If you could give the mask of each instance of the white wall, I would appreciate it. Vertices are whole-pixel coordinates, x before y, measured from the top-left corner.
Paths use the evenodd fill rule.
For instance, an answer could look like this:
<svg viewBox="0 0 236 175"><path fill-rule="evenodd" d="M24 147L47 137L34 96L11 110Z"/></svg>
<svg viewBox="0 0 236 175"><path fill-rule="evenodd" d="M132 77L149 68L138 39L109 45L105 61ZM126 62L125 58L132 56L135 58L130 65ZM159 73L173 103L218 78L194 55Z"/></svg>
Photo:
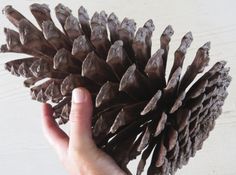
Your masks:
<svg viewBox="0 0 236 175"><path fill-rule="evenodd" d="M57 3L61 2L73 9L75 16L80 5L86 6L90 16L96 11L105 10L109 13L114 11L120 19L127 16L136 20L139 27L148 19L152 18L156 26L156 30L153 39L153 47L155 51L159 46L159 40L160 34L167 25L171 24L175 31L171 44L169 61L169 65L172 65L173 53L180 42L181 37L187 32L191 30L193 33L194 41L186 57L185 65L189 64L194 56L197 48L209 40L212 42L211 57L211 65L218 60L223 59L227 60L232 69L230 74L234 77L236 70L236 23L235 19L236 15L236 1L232 0L194 0L196 1L182 0L175 1L167 0L163 1L151 0L118 0L120 1L112 0L107 1L97 0L77 0L46 1L44 0L33 1L27 0L0 0L0 6L1 10L7 3L12 5L28 17L33 20L28 9L29 5L34 2L47 3L53 9ZM41 132L40 119L40 104L30 100L28 89L24 88L22 84L22 79L14 77L3 70L3 63L11 59L19 58L19 55L11 54L0 54L0 174L9 175L40 175L44 174L59 175L65 175L66 173L60 165L54 152L48 145ZM189 162L190 163L176 174L183 175L231 175L236 174L236 153L235 149L236 141L236 118L235 114L236 110L236 98L235 83L234 80L231 84L229 96L224 107L224 112L217 122L215 129L211 134L209 139L204 145L203 150L197 153L196 157ZM3 26L13 26L0 14L0 43L4 43ZM131 166L134 171L135 162Z"/></svg>

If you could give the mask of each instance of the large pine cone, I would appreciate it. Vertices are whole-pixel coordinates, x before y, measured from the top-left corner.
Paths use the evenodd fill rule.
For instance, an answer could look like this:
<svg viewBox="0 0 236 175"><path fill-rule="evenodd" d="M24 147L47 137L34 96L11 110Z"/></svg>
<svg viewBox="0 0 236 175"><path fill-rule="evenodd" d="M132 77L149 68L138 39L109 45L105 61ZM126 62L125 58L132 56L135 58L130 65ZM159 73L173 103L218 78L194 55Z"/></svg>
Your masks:
<svg viewBox="0 0 236 175"><path fill-rule="evenodd" d="M210 43L208 42L199 48L193 61L181 78L182 67L187 49L193 40L191 32L187 33L182 39L180 46L175 52L174 62L168 80L165 75L170 39L174 32L171 26L167 27L162 34L160 40L160 49L151 56L152 34L155 28L151 19L136 31L136 24L133 20L125 18L121 23L113 12L108 16L104 11L96 12L91 20L83 6L78 9L79 20L71 14L71 10L60 3L55 9L56 15L64 31L60 31L53 23L48 6L44 4L33 4L29 8L37 21L40 29L36 27L28 20L11 6L6 6L4 10L5 15L17 28L18 32L6 28L5 31L7 44L1 46L1 52L8 52L25 53L32 56L30 57L11 61L6 63L6 69L15 75L27 78L24 83L26 87L31 87L31 95L33 99L42 102L51 101L54 105L54 119L59 119L58 124L65 124L69 119L71 100L71 91L78 86L86 87L92 94L95 107L92 126L94 139L99 147L112 156L122 169L128 173L127 164L131 160L142 154L137 170L137 174L141 174L144 168L147 159L153 150L151 163L148 170L149 175L159 174L163 175L174 174L176 170L186 164L191 156L194 156L197 150L201 149L203 142L208 136L215 124L215 120L221 113L223 104L227 94L226 90L230 83L229 68L225 68L226 61L218 62L200 78L189 87L197 75L203 72L209 61L209 55ZM45 80L42 84L34 86L39 80Z"/></svg>

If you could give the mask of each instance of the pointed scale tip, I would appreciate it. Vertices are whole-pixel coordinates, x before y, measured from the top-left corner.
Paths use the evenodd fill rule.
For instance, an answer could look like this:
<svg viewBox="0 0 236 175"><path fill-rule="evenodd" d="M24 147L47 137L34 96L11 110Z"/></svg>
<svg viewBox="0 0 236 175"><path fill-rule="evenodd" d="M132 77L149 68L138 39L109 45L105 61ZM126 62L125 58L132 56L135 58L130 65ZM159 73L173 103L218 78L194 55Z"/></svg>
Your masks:
<svg viewBox="0 0 236 175"><path fill-rule="evenodd" d="M129 19L126 17L125 17L122 22L120 26L120 28L126 30L128 32L134 33L136 30L136 23L133 19Z"/></svg>
<svg viewBox="0 0 236 175"><path fill-rule="evenodd" d="M121 110L117 115L114 122L113 123L110 129L109 133L110 133L114 134L120 127L125 125L126 124L124 114L124 109L122 108Z"/></svg>
<svg viewBox="0 0 236 175"><path fill-rule="evenodd" d="M126 71L121 79L119 86L119 91L123 91L125 89L126 83L124 82L129 82L131 78L131 76L136 69L136 65L134 64L132 64Z"/></svg>
<svg viewBox="0 0 236 175"><path fill-rule="evenodd" d="M111 47L110 47L106 61L108 64L111 60L112 63L114 60L114 58L118 57L117 56L121 58L123 58L122 52L123 46L123 42L122 40L118 40L114 42L112 46L111 44Z"/></svg>
<svg viewBox="0 0 236 175"><path fill-rule="evenodd" d="M118 19L118 18L113 11L108 17L108 21L113 21Z"/></svg>
<svg viewBox="0 0 236 175"><path fill-rule="evenodd" d="M60 23L64 26L64 23L66 19L72 12L72 10L60 3L55 7L56 16Z"/></svg>
<svg viewBox="0 0 236 175"><path fill-rule="evenodd" d="M83 16L86 20L89 20L89 16L87 10L82 6L81 6L78 11L79 15L79 16Z"/></svg>
<svg viewBox="0 0 236 175"><path fill-rule="evenodd" d="M1 45L0 49L0 53L4 53L8 51L7 45L6 44L2 44L4 45Z"/></svg>
<svg viewBox="0 0 236 175"><path fill-rule="evenodd" d="M191 31L190 31L186 33L185 36L187 38L191 40L193 40L193 36Z"/></svg>
<svg viewBox="0 0 236 175"><path fill-rule="evenodd" d="M181 43L178 49L178 51L182 52L182 53L186 54L187 50L190 46L193 40L193 37L191 31L187 33L183 36L183 37L181 41Z"/></svg>
<svg viewBox="0 0 236 175"><path fill-rule="evenodd" d="M171 37L174 33L174 31L171 25L168 25L165 29L163 33L163 34L168 36Z"/></svg>
<svg viewBox="0 0 236 175"><path fill-rule="evenodd" d="M72 12L69 8L65 6L61 3L60 3L55 7L55 11L58 12L66 12L64 11L68 12Z"/></svg>
<svg viewBox="0 0 236 175"><path fill-rule="evenodd" d="M134 45L136 42L139 43L145 44L148 33L148 29L144 27L140 27L136 33L134 40Z"/></svg>
<svg viewBox="0 0 236 175"><path fill-rule="evenodd" d="M91 20L93 20L93 18L99 18L100 16L100 15L96 10L93 15Z"/></svg>
<svg viewBox="0 0 236 175"><path fill-rule="evenodd" d="M100 90L97 95L95 101L95 105L97 108L100 107L100 106L102 103L107 94L104 94L103 90L107 89L105 88L109 86L109 81L107 81L100 89Z"/></svg>
<svg viewBox="0 0 236 175"><path fill-rule="evenodd" d="M4 65L4 69L8 71L11 71L10 67L8 63L5 63Z"/></svg>
<svg viewBox="0 0 236 175"><path fill-rule="evenodd" d="M4 7L2 11L2 14L7 14L11 12L13 8L11 5L8 5Z"/></svg>
<svg viewBox="0 0 236 175"><path fill-rule="evenodd" d="M3 31L4 31L5 34L7 34L9 30L8 28L4 27Z"/></svg>
<svg viewBox="0 0 236 175"><path fill-rule="evenodd" d="M211 46L211 42L209 41L203 45L202 48L205 49L209 50Z"/></svg>
<svg viewBox="0 0 236 175"><path fill-rule="evenodd" d="M105 18L107 18L108 15L107 14L103 9L100 13L101 16Z"/></svg>
<svg viewBox="0 0 236 175"><path fill-rule="evenodd" d="M97 108L101 105L101 101L100 100L99 101L97 97L95 100L95 107Z"/></svg>
<svg viewBox="0 0 236 175"><path fill-rule="evenodd" d="M142 152L143 149L148 145L150 138L151 134L148 127L147 126L144 132L143 136L139 145L137 149L138 152Z"/></svg>
<svg viewBox="0 0 236 175"><path fill-rule="evenodd" d="M83 7L85 6L80 6L79 11L79 12L83 13L87 13L87 10Z"/></svg>
<svg viewBox="0 0 236 175"><path fill-rule="evenodd" d="M152 19L149 19L144 25L145 28L148 28L152 33L155 29L155 26Z"/></svg>
<svg viewBox="0 0 236 175"><path fill-rule="evenodd" d="M223 60L218 63L224 66L223 67L227 64L227 61Z"/></svg>
<svg viewBox="0 0 236 175"><path fill-rule="evenodd" d="M140 115L145 115L152 111L153 111L157 108L157 104L160 99L162 95L162 94L161 90L158 90L157 92L151 99L144 108L141 112Z"/></svg>
<svg viewBox="0 0 236 175"><path fill-rule="evenodd" d="M33 11L31 10L35 11L33 10L38 11L39 11L43 13L47 13L50 12L50 9L48 5L46 4L45 4L34 3L30 5L30 10Z"/></svg>
<svg viewBox="0 0 236 175"><path fill-rule="evenodd" d="M153 21L154 20L150 19L144 24L153 24Z"/></svg>

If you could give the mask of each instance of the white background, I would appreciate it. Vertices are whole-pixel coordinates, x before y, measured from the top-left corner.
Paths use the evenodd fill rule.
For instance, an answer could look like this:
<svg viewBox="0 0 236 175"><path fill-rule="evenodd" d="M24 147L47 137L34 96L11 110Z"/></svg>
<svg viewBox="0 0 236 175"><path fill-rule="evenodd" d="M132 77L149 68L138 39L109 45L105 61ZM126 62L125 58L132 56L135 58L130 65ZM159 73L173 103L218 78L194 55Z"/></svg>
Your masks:
<svg viewBox="0 0 236 175"><path fill-rule="evenodd" d="M77 15L77 9L82 5L86 8L91 16L95 11L106 10L108 13L115 12L120 19L127 16L136 20L138 26L142 26L144 22L150 18L154 20L156 27L153 38L153 51L159 48L159 38L161 33L169 23L173 26L175 33L172 39L170 49L169 66L172 65L174 50L178 47L181 37L186 33L191 30L193 34L194 41L186 56L185 66L189 64L194 56L197 49L207 41L212 41L212 48L210 52L211 61L210 65L221 59L227 60L230 67L233 78L236 73L236 1L232 0L194 0L196 1L182 0L175 1L167 0L163 1L151 0L140 1L134 0L113 0L105 1L99 0L87 1L83 0L59 1L49 1L39 0L36 2L49 4L52 9L60 2L68 6L74 11L74 15ZM24 88L22 83L23 79L12 76L4 70L4 62L13 59L23 57L23 55L7 54L0 54L0 174L9 175L66 175L66 173L59 163L55 154L48 145L41 132L40 117L40 104L30 100L28 89ZM229 90L229 96L225 103L223 115L218 119L214 130L210 135L209 139L205 143L202 150L198 152L195 158L190 160L189 164L178 171L177 175L232 175L236 174L236 168L235 164L236 160L236 97L235 82L233 81ZM37 1L17 0L0 0L0 8L2 9L6 4L11 4L31 20L35 22L29 11L28 6ZM0 43L4 43L3 26L14 27L5 19L4 15L0 15ZM130 167L134 173L136 161Z"/></svg>

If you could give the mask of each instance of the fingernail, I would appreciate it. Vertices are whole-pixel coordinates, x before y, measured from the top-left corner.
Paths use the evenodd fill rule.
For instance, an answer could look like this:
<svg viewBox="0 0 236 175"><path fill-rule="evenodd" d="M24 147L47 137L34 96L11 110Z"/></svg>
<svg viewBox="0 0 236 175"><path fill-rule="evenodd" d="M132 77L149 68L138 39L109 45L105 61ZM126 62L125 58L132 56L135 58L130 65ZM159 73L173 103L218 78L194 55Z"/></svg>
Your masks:
<svg viewBox="0 0 236 175"><path fill-rule="evenodd" d="M73 103L82 103L86 101L86 95L82 89L78 88L77 88L73 90L72 95L72 99Z"/></svg>

